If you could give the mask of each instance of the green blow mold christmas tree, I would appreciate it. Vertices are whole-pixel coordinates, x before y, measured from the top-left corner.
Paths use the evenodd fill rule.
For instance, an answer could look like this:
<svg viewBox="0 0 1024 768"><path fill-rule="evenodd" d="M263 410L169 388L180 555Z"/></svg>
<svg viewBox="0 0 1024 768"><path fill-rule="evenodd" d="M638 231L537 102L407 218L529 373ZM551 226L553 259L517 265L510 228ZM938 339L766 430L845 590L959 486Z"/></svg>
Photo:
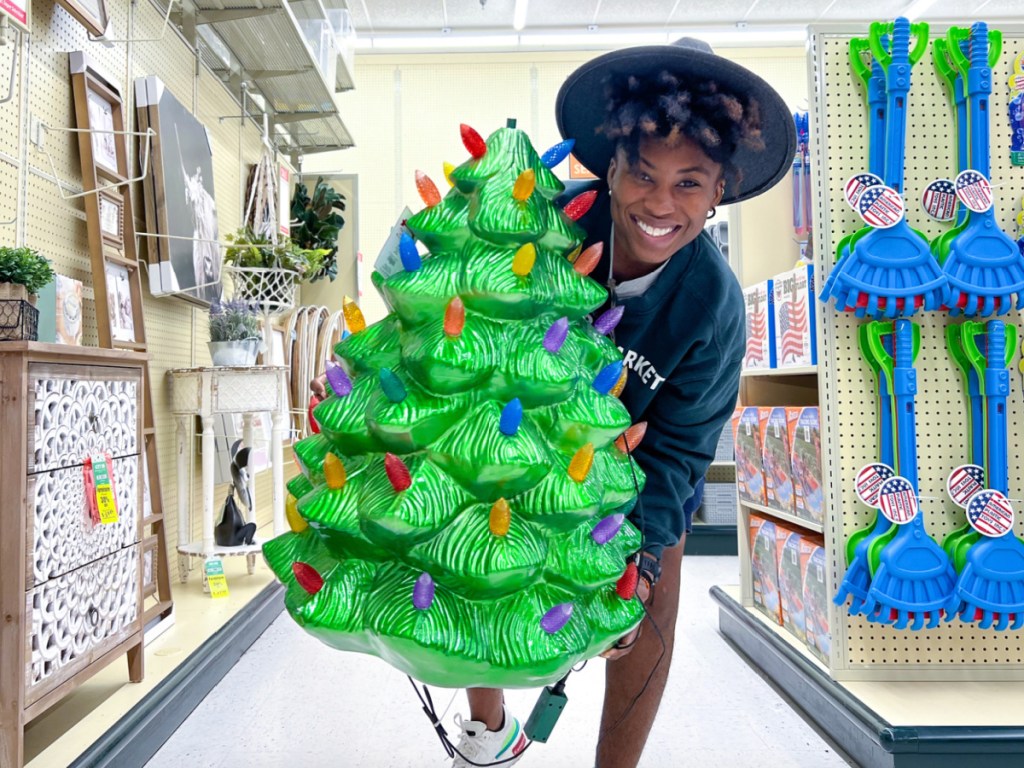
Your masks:
<svg viewBox="0 0 1024 768"><path fill-rule="evenodd" d="M511 123L486 140L463 125L463 140L472 157L447 175L453 187L443 199L431 181L418 174L417 185L427 207L409 219L400 247L403 270L390 275L373 274L373 281L393 311L386 319L366 328L355 305L345 306L350 335L334 349L343 365L327 367L329 396L312 412L321 432L294 445L302 473L289 483L288 518L291 531L264 544L265 559L287 588L286 606L299 625L334 648L375 654L421 681L442 686L535 687L559 679L574 665L603 651L640 622L644 610L635 596L636 568L625 561L642 544L638 531L625 519L645 478L629 454L643 436L617 397L625 381L621 353L606 335L621 315L613 309L592 323L586 317L605 301L607 291L588 276L601 252L593 248L579 255L582 232L575 222L593 199L575 199L563 211L551 202L564 188L550 169L572 148L566 141L539 157L526 136Z"/></svg>

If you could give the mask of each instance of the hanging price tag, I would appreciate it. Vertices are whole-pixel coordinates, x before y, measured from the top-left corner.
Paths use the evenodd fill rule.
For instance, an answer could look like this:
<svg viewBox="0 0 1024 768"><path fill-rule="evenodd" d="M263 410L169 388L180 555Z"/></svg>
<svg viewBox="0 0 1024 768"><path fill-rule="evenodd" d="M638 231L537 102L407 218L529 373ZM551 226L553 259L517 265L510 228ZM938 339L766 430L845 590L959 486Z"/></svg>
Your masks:
<svg viewBox="0 0 1024 768"><path fill-rule="evenodd" d="M91 458L93 477L93 484L99 520L100 524L112 524L118 522L118 513L113 488L109 461L105 455L96 455Z"/></svg>
<svg viewBox="0 0 1024 768"><path fill-rule="evenodd" d="M989 180L980 172L972 170L965 170L956 177L956 193L961 202L970 210L979 213L984 213L992 207L994 198Z"/></svg>
<svg viewBox="0 0 1024 768"><path fill-rule="evenodd" d="M859 211L858 204L861 197L865 191L872 187L884 185L882 179L875 174L867 173L862 173L854 176L849 179L844 187L844 199L855 211Z"/></svg>
<svg viewBox="0 0 1024 768"><path fill-rule="evenodd" d="M915 490L908 480L899 476L895 476L884 482L880 490L878 508L887 519L894 524L901 525L910 522L917 514L919 508Z"/></svg>
<svg viewBox="0 0 1024 768"><path fill-rule="evenodd" d="M958 467L951 472L947 480L947 492L953 502L959 506L966 509L971 498L984 488L985 476L983 468L973 464L967 464Z"/></svg>
<svg viewBox="0 0 1024 768"><path fill-rule="evenodd" d="M905 212L905 204L901 195L893 188L883 185L870 188L864 192L858 202L858 211L862 219L871 227L882 229L894 227L903 217Z"/></svg>
<svg viewBox="0 0 1024 768"><path fill-rule="evenodd" d="M996 490L986 489L974 495L970 500L967 506L967 517L970 524L975 530L987 537L999 537L1012 530L1014 523L1014 513L1010 502L1003 494Z"/></svg>
<svg viewBox="0 0 1024 768"><path fill-rule="evenodd" d="M925 189L922 195L922 205L928 216L939 221L949 221L955 218L957 199L955 182L945 179L937 179L929 184Z"/></svg>
<svg viewBox="0 0 1024 768"><path fill-rule="evenodd" d="M226 577L224 573L222 560L218 559L207 559L204 564L204 570L206 577L210 595L213 598L224 598L229 596L229 592Z"/></svg>
<svg viewBox="0 0 1024 768"><path fill-rule="evenodd" d="M862 468L856 477L855 490L859 499L868 507L877 508L880 491L883 483L895 475L893 468L885 464L879 463L873 463Z"/></svg>

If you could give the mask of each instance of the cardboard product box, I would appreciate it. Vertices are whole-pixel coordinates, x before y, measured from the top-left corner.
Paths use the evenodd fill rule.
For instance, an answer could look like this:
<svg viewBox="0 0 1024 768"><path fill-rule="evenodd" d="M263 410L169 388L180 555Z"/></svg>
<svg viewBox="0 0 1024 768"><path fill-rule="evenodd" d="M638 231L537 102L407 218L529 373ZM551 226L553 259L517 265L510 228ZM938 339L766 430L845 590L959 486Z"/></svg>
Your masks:
<svg viewBox="0 0 1024 768"><path fill-rule="evenodd" d="M815 326L816 303L813 264L808 264L778 275L773 280L773 309L775 317L776 363L778 368L816 365L817 361Z"/></svg>
<svg viewBox="0 0 1024 768"><path fill-rule="evenodd" d="M56 298L55 302L56 324L55 339L57 343L72 345L81 345L83 335L82 312L82 302L83 286L82 282L62 275L55 275Z"/></svg>
<svg viewBox="0 0 1024 768"><path fill-rule="evenodd" d="M740 498L761 505L766 504L766 492L763 471L763 435L770 409L750 406L738 408L733 417L733 427L737 485Z"/></svg>
<svg viewBox="0 0 1024 768"><path fill-rule="evenodd" d="M744 289L744 299L746 315L746 350L743 362L743 369L766 369L776 367L775 322L775 315L772 308L773 296L772 280L767 280Z"/></svg>
<svg viewBox="0 0 1024 768"><path fill-rule="evenodd" d="M792 514L795 508L791 458L791 436L793 432L789 421L795 422L799 415L799 408L775 407L770 410L765 428L763 442L763 466L766 490L766 502L768 507Z"/></svg>
<svg viewBox="0 0 1024 768"><path fill-rule="evenodd" d="M828 619L829 595L826 586L826 562L824 546L814 546L808 557L803 580L803 598L805 615L806 643L810 651L824 663L828 664L831 647L831 637Z"/></svg>
<svg viewBox="0 0 1024 768"><path fill-rule="evenodd" d="M794 491L794 512L799 518L823 525L824 515L822 482L820 420L818 406L799 409L799 413L791 423L791 462Z"/></svg>
<svg viewBox="0 0 1024 768"><path fill-rule="evenodd" d="M782 621L781 602L779 587L778 559L779 551L779 526L776 522L756 514L750 514L750 523L751 564L753 603L770 618L781 625Z"/></svg>
<svg viewBox="0 0 1024 768"><path fill-rule="evenodd" d="M806 619L803 593L804 577L809 559L815 548L823 544L820 539L805 532L793 531L785 538L780 555L779 571L780 597L783 626L802 642L806 643Z"/></svg>

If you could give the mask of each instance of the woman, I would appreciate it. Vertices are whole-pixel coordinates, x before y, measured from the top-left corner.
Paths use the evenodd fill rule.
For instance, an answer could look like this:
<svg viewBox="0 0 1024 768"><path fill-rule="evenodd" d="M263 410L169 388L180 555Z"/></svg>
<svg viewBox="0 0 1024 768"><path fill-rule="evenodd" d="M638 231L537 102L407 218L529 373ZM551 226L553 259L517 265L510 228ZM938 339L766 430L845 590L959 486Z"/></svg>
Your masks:
<svg viewBox="0 0 1024 768"><path fill-rule="evenodd" d="M624 305L626 311L614 334L630 374L622 398L634 422L647 421L646 437L634 454L648 479L631 519L645 537L638 564L641 576L637 592L657 629L639 627L607 651L605 700L596 760L598 768L636 767L659 707L671 660L679 595L681 558L695 503L688 504L712 460L720 432L735 407L745 342L743 296L733 272L703 229L717 206L751 198L769 189L786 174L797 145L791 116L780 95L753 73L716 55L701 41L683 38L672 45L626 49L595 58L571 74L559 92L555 109L562 136L575 138L575 157L606 182L596 204L581 221L591 242L605 243L604 258L592 275L608 285L611 303ZM526 744L519 722L505 710L500 689L469 689L470 720L462 722L460 749L453 768L478 764L512 765Z"/></svg>

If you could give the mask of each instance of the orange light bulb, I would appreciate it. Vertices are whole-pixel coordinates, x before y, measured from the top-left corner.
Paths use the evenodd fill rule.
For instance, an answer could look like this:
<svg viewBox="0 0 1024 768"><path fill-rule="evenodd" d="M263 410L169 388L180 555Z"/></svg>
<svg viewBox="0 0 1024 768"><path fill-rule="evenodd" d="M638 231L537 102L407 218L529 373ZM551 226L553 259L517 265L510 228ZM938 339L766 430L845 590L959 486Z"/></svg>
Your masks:
<svg viewBox="0 0 1024 768"><path fill-rule="evenodd" d="M358 333L366 328L366 324L365 319L358 305L350 297L345 297L343 304L343 313L346 325L350 333L354 334Z"/></svg>
<svg viewBox="0 0 1024 768"><path fill-rule="evenodd" d="M515 274L521 277L525 277L531 272L536 260L536 249L533 243L526 243L518 249L513 259L512 270Z"/></svg>
<svg viewBox="0 0 1024 768"><path fill-rule="evenodd" d="M596 267L603 253L603 242L598 242L587 248L575 261L573 265L575 271L581 275L586 276L590 274Z"/></svg>
<svg viewBox="0 0 1024 768"><path fill-rule="evenodd" d="M647 429L647 422L643 421L630 426L615 442L616 447L623 453L630 453L636 449L642 441Z"/></svg>
<svg viewBox="0 0 1024 768"><path fill-rule="evenodd" d="M426 207L432 207L441 202L441 196L437 187L427 174L419 170L415 171L415 181L417 190Z"/></svg>
<svg viewBox="0 0 1024 768"><path fill-rule="evenodd" d="M445 311L444 324L444 331L447 336L452 337L457 337L461 335L465 321L465 307L463 302L460 297L456 296L450 300Z"/></svg>
<svg viewBox="0 0 1024 768"><path fill-rule="evenodd" d="M533 169L527 169L518 176L514 184L512 194L513 198L518 201L523 202L529 198L533 192L535 187L535 173Z"/></svg>
<svg viewBox="0 0 1024 768"><path fill-rule="evenodd" d="M568 473L571 478L577 482L583 482L586 478L590 471L593 463L594 455L594 447L592 443L588 443L580 448L573 457L568 468Z"/></svg>
<svg viewBox="0 0 1024 768"><path fill-rule="evenodd" d="M333 490L339 490L344 487L347 479L347 474L344 465L338 456L333 453L328 453L325 457L323 464L323 470L327 486Z"/></svg>
<svg viewBox="0 0 1024 768"><path fill-rule="evenodd" d="M493 535L498 536L506 536L509 530L511 517L510 506L504 498L499 498L494 504L491 509L489 519L489 528Z"/></svg>

